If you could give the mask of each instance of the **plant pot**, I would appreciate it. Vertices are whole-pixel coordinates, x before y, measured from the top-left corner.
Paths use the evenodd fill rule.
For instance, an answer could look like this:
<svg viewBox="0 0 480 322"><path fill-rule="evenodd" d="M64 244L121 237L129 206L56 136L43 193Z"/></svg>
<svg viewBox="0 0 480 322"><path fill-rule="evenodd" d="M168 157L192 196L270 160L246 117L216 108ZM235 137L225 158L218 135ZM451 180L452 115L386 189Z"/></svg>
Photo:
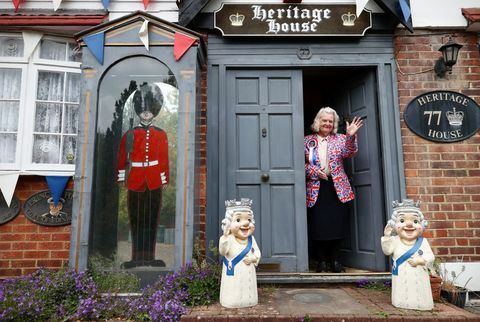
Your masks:
<svg viewBox="0 0 480 322"><path fill-rule="evenodd" d="M440 301L441 295L441 290L442 278L438 276L434 276L430 275L430 282L432 293L432 297L434 301Z"/></svg>
<svg viewBox="0 0 480 322"><path fill-rule="evenodd" d="M467 289L459 287L456 287L458 288L452 290L448 290L442 289L441 292L441 296L449 302L460 308L464 308L466 300L466 295L468 291Z"/></svg>

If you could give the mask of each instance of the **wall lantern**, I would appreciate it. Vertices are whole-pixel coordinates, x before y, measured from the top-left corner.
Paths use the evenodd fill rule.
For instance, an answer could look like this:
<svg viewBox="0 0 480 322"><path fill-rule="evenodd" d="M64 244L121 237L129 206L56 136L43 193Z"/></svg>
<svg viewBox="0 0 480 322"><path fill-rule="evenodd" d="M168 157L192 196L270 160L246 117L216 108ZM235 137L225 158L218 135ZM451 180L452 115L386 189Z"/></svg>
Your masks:
<svg viewBox="0 0 480 322"><path fill-rule="evenodd" d="M444 77L447 71L451 74L452 72L452 66L456 64L458 56L459 51L463 46L454 42L450 36L448 42L440 47L439 51L441 51L443 56L438 59L435 64L434 69L438 77Z"/></svg>

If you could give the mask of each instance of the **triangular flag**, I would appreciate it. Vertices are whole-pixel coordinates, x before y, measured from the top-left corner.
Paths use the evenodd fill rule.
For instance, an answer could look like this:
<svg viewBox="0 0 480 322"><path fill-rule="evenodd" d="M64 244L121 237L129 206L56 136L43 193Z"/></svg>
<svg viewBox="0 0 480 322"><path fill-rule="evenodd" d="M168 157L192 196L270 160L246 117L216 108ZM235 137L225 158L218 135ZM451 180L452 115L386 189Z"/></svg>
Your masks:
<svg viewBox="0 0 480 322"><path fill-rule="evenodd" d="M47 183L53 199L55 207L57 205L59 201L61 196L62 196L68 181L70 178L70 176L46 176Z"/></svg>
<svg viewBox="0 0 480 322"><path fill-rule="evenodd" d="M14 4L15 12L17 12L19 7L19 5L21 1L22 0L12 0L13 4Z"/></svg>
<svg viewBox="0 0 480 322"><path fill-rule="evenodd" d="M149 3L149 0L143 0L144 6L145 11Z"/></svg>
<svg viewBox="0 0 480 322"><path fill-rule="evenodd" d="M24 42L24 56L28 58L30 57L30 56L33 52L40 41L43 35L42 33L31 31L22 31L23 38Z"/></svg>
<svg viewBox="0 0 480 322"><path fill-rule="evenodd" d="M108 9L109 3L111 1L107 0L102 0L102 3L105 9Z"/></svg>
<svg viewBox="0 0 480 322"><path fill-rule="evenodd" d="M356 15L358 18L364 9L369 0L356 0Z"/></svg>
<svg viewBox="0 0 480 322"><path fill-rule="evenodd" d="M0 176L0 189L6 202L8 207L10 207L11 200L12 200L16 185L18 180L19 175L19 171L14 173L1 173Z"/></svg>
<svg viewBox="0 0 480 322"><path fill-rule="evenodd" d="M103 65L104 55L104 31L99 33L88 36L84 38L83 39L89 49L98 61L99 63Z"/></svg>
<svg viewBox="0 0 480 322"><path fill-rule="evenodd" d="M60 7L62 0L53 0L53 4L54 10L55 11Z"/></svg>
<svg viewBox="0 0 480 322"><path fill-rule="evenodd" d="M182 57L185 53L196 41L196 39L177 32L176 31L174 38L174 56L177 61Z"/></svg>
<svg viewBox="0 0 480 322"><path fill-rule="evenodd" d="M142 25L140 29L138 34L140 39L148 51L149 49L149 42L148 25L149 21L147 20L145 20Z"/></svg>
<svg viewBox="0 0 480 322"><path fill-rule="evenodd" d="M411 15L411 10L409 4L405 1L407 0L400 0L399 3L403 16L406 22L407 21L408 21Z"/></svg>

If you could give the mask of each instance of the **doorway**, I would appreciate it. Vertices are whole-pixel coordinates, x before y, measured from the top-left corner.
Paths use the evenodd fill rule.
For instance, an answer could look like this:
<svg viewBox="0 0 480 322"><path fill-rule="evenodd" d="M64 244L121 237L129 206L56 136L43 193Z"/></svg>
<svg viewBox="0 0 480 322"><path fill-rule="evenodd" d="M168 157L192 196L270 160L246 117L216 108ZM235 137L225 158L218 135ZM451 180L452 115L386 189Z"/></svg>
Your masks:
<svg viewBox="0 0 480 322"><path fill-rule="evenodd" d="M364 125L358 132L358 145L359 151L355 157L345 160L345 168L356 197L349 205L349 226L347 230L347 236L342 243L341 252L342 263L348 268L372 271L384 271L386 267L386 261L380 246L380 239L384 224L384 203L381 151L381 142L379 132L378 110L377 103L377 82L374 68L356 67L357 68L323 67L303 69L304 125L304 135L311 134L310 126L320 107L329 106L335 109L340 117L338 133L345 133L346 121L352 120L354 116L361 117ZM310 261L310 267L315 267L313 261Z"/></svg>

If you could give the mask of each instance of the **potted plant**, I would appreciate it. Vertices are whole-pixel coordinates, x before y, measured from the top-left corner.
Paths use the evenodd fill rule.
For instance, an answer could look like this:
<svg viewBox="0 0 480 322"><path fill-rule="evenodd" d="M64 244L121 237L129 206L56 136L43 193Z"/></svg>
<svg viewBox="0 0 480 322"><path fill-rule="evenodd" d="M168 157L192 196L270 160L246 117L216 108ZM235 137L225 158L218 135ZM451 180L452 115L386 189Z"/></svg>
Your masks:
<svg viewBox="0 0 480 322"><path fill-rule="evenodd" d="M430 282L432 292L432 296L433 300L438 302L441 298L441 294L442 278L440 274L440 264L438 259L436 258L432 265L433 266L428 267L429 270Z"/></svg>
<svg viewBox="0 0 480 322"><path fill-rule="evenodd" d="M466 300L466 297L468 290L466 287L472 278L471 277L467 280L463 286L458 285L458 278L464 273L465 269L465 265L462 265L460 272L458 274L454 271L448 271L445 265L442 265L442 269L440 270L442 279L441 296L449 302L461 308L464 308Z"/></svg>

